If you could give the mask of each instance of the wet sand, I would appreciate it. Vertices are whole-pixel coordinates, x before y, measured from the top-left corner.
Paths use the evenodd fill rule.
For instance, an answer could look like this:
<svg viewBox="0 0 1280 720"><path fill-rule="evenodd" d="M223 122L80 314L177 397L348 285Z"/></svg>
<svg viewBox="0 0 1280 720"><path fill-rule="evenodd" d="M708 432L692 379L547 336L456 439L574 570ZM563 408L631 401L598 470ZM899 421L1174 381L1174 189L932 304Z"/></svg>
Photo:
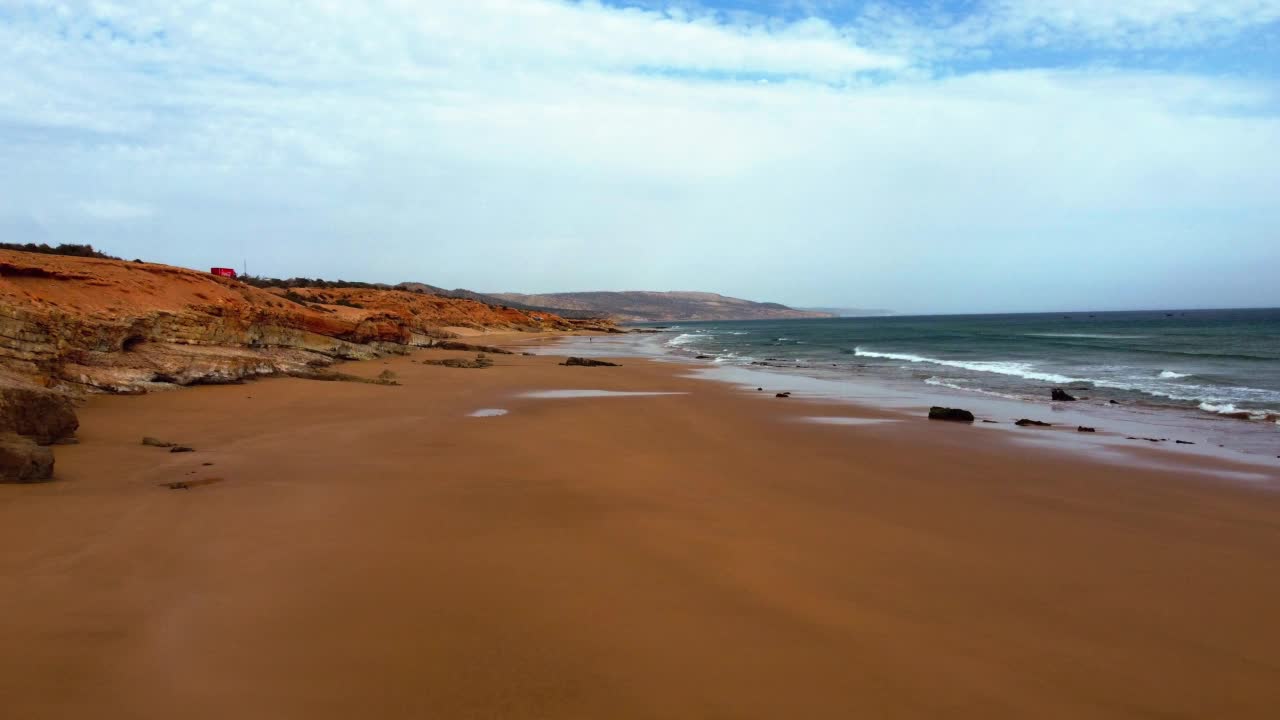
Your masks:
<svg viewBox="0 0 1280 720"><path fill-rule="evenodd" d="M343 367L369 377L391 368L402 387L282 379L145 396L95 398L82 411L81 445L57 448L57 483L0 487L0 707L11 718L938 718L1274 718L1280 710L1280 498L1271 485L1221 481L1207 475L1101 463L1051 450L1019 447L975 428L920 420L848 425L803 422L809 416L892 418L883 412L777 398L680 376L680 366L631 359L621 368L560 367L554 357L499 356L493 369L427 367L403 358ZM573 389L677 395L536 398L522 393ZM197 452L181 455L138 444L144 434L193 445ZM422 351L418 359L466 354Z"/></svg>

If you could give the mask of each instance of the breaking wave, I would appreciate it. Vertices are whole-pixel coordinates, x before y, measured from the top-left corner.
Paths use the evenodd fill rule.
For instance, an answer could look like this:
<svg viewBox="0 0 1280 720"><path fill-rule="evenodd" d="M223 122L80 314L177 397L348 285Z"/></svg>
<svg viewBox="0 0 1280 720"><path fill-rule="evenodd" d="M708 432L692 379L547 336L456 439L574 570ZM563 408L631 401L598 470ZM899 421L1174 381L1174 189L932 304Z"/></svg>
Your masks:
<svg viewBox="0 0 1280 720"><path fill-rule="evenodd" d="M969 370L1017 377L1051 383L1065 384L1079 382L1090 382L1085 379L1068 377L1060 374L1035 371L1033 363L1008 361L965 361L947 360L902 353L883 353L864 350L860 346L854 351L855 356L904 361L914 363L924 363Z"/></svg>

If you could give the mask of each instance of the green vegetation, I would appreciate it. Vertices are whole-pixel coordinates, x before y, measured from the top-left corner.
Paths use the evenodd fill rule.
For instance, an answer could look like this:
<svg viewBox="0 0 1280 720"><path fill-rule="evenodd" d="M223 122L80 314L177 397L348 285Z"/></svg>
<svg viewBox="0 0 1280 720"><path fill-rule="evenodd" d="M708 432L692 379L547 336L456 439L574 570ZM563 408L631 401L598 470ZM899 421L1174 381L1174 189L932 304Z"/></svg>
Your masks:
<svg viewBox="0 0 1280 720"><path fill-rule="evenodd" d="M56 246L51 246L47 244L34 244L0 243L0 249L44 254L116 260L120 260L123 258L112 256L94 249L92 245L84 244L60 244Z"/></svg>

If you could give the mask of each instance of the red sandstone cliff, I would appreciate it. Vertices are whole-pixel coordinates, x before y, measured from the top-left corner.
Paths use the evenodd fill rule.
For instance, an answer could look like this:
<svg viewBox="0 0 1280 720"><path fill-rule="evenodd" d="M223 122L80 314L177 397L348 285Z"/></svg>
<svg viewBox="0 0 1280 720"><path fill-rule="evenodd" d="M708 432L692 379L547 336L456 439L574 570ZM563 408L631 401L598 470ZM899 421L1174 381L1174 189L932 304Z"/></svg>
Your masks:
<svg viewBox="0 0 1280 720"><path fill-rule="evenodd" d="M576 324L555 315L496 307L473 301L397 290L329 289L260 290L237 281L182 268L146 263L0 251L0 384L38 385L68 391L142 392L189 384L231 382L254 376L297 371L327 365L338 359L362 359L428 345L436 338L450 337L447 326L522 331L575 329Z"/></svg>

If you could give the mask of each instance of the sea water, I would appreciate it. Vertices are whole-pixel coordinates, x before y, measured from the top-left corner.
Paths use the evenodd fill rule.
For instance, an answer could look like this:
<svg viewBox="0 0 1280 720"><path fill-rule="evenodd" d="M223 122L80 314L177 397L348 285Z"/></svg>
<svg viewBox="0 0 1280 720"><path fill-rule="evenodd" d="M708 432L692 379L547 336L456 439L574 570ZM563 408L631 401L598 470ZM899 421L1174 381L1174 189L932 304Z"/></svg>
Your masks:
<svg viewBox="0 0 1280 720"><path fill-rule="evenodd" d="M1084 402L1053 404L1057 410L1069 405L1129 410L1125 420L1168 428L1168 423L1202 419L1200 440L1246 449L1254 455L1280 456L1280 309L1250 309L988 315L904 316L804 320L676 323L660 325L658 333L600 339L576 349L598 355L639 354L696 360L716 368L766 371L884 388L878 395L936 399L961 407L999 401L1007 414L1016 402L1048 407L1051 389L1061 388Z"/></svg>

